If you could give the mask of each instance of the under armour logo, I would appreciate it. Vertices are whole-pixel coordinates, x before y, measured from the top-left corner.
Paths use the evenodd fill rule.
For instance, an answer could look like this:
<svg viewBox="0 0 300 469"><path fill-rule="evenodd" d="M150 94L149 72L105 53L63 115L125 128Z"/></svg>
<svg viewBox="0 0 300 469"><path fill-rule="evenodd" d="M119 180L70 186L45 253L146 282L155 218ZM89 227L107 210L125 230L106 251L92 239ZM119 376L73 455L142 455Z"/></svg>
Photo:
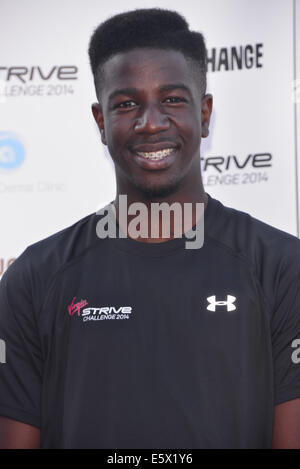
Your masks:
<svg viewBox="0 0 300 469"><path fill-rule="evenodd" d="M236 306L233 304L236 300L236 297L235 297L231 295L227 295L227 301L216 301L216 296L215 295L208 297L207 300L210 304L207 306L207 310L216 312L216 306L227 306L227 311L232 311L236 310Z"/></svg>

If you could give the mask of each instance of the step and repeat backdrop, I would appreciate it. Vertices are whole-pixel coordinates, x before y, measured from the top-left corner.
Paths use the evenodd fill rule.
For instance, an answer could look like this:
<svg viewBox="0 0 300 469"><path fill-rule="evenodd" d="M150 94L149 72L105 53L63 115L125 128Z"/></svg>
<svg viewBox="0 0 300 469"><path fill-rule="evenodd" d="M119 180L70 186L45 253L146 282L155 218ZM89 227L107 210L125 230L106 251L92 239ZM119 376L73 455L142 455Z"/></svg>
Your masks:
<svg viewBox="0 0 300 469"><path fill-rule="evenodd" d="M115 181L114 168L106 147L102 145L91 111L91 103L96 101L87 50L90 37L96 26L111 15L131 9L157 7L173 9L184 15L193 30L201 31L206 39L208 58L208 91L214 95L214 106L210 136L201 143L201 167L206 191L224 204L244 211L280 229L299 236L300 200L300 157L298 152L300 128L300 0L207 0L163 1L129 1L114 0L103 2L99 0L57 0L39 2L35 0L1 0L0 10L0 277L13 260L29 245L66 227L110 202L115 196Z"/></svg>

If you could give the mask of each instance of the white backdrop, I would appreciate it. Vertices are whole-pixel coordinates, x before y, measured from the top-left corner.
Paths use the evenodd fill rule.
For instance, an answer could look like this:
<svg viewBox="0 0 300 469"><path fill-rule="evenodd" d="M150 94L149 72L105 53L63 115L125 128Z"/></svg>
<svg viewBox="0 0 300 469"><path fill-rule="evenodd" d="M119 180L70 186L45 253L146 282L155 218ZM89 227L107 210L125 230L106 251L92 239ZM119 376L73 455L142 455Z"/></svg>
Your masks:
<svg viewBox="0 0 300 469"><path fill-rule="evenodd" d="M115 197L114 168L106 149L102 146L89 106L95 99L92 75L89 66L87 48L93 29L108 16L124 11L124 2L117 0L102 3L98 0L42 0L1 0L0 9L0 246L0 277L11 261L29 245L71 224L108 203ZM202 170L206 191L227 205L243 210L264 221L283 230L299 236L300 203L299 196L300 161L296 159L300 125L299 103L300 99L300 47L296 50L300 24L300 0L207 0L163 1L158 2L127 0L126 10L145 7L163 7L176 10L184 15L194 30L202 31L206 39L210 61L208 71L208 91L214 95L214 108L210 137L202 142Z"/></svg>

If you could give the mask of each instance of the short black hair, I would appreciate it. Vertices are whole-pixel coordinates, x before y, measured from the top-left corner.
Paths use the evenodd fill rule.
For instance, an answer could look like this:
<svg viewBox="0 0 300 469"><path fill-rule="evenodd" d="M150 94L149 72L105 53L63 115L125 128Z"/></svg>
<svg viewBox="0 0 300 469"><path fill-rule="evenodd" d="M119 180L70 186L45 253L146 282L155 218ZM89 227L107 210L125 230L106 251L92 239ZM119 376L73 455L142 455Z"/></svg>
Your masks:
<svg viewBox="0 0 300 469"><path fill-rule="evenodd" d="M97 27L91 37L88 51L98 100L100 98L100 94L102 74L102 66L108 59L117 54L137 48L147 48L170 49L182 52L186 59L190 59L191 64L193 68L197 72L201 91L204 95L206 88L206 48L203 35L199 32L190 31L189 26L185 18L177 12L169 10L157 8L149 9L137 9L112 16Z"/></svg>

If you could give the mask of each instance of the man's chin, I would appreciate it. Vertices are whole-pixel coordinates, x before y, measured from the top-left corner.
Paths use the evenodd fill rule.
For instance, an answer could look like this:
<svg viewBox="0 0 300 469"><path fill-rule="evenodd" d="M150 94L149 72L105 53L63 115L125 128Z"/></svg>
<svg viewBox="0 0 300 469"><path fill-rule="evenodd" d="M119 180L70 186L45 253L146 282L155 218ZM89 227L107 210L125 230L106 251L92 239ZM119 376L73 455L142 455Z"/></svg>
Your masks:
<svg viewBox="0 0 300 469"><path fill-rule="evenodd" d="M150 187L141 186L137 185L136 187L141 193L141 197L147 200L158 199L165 198L177 192L179 188L179 182L160 187L154 187L156 186Z"/></svg>

